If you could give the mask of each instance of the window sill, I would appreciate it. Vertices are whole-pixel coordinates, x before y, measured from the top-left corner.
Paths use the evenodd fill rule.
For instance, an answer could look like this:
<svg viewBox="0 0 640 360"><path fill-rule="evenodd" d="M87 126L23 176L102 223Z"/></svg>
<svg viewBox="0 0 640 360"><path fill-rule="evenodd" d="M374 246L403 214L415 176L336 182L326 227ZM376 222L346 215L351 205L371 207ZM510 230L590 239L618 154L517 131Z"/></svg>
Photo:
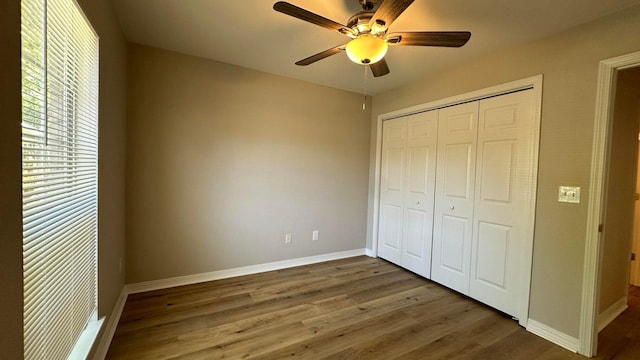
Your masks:
<svg viewBox="0 0 640 360"><path fill-rule="evenodd" d="M86 360L96 340L101 328L103 324L104 318L89 322L76 343L74 347L67 360Z"/></svg>

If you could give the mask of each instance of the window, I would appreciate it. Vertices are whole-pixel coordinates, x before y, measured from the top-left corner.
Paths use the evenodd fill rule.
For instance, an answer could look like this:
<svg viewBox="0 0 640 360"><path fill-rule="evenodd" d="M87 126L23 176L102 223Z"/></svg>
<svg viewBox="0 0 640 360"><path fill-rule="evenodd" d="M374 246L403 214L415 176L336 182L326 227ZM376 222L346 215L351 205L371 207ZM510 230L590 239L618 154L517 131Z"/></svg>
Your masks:
<svg viewBox="0 0 640 360"><path fill-rule="evenodd" d="M97 320L97 225L98 107L98 38L75 0L22 0L22 171L23 205L24 359L64 359L70 357L79 339L89 324Z"/></svg>

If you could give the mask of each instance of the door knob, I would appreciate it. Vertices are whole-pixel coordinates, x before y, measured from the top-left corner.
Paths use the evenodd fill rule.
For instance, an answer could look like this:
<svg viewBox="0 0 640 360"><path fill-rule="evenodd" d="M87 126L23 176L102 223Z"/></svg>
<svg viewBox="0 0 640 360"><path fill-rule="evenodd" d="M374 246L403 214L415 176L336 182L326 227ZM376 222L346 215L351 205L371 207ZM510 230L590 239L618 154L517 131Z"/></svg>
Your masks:
<svg viewBox="0 0 640 360"><path fill-rule="evenodd" d="M454 205L451 205L449 206L450 210L454 210L455 209Z"/></svg>
<svg viewBox="0 0 640 360"><path fill-rule="evenodd" d="M420 200L417 200L416 203L416 205L419 205L420 204Z"/></svg>

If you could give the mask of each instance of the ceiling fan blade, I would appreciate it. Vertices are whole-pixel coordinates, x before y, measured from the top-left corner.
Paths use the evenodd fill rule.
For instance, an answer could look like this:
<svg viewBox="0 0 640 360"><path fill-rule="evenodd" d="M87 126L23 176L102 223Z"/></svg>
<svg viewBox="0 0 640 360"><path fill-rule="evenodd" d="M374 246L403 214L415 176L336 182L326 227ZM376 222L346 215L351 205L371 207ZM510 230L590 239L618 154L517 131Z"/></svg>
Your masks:
<svg viewBox="0 0 640 360"><path fill-rule="evenodd" d="M344 25L316 14L304 9L283 1L279 1L274 4L273 9L277 11L291 16L326 28L331 30L335 30L347 36L353 35L352 30Z"/></svg>
<svg viewBox="0 0 640 360"><path fill-rule="evenodd" d="M460 47L466 44L471 37L471 33L467 31L457 31L443 32L436 31L432 32L403 32L393 33L386 36L385 40L390 44L406 46L427 46L450 47Z"/></svg>
<svg viewBox="0 0 640 360"><path fill-rule="evenodd" d="M377 22L382 21L387 28L392 24L395 19L407 9L415 0L383 0L379 7L371 19L369 23L370 28Z"/></svg>
<svg viewBox="0 0 640 360"><path fill-rule="evenodd" d="M341 52L341 51L345 50L345 45L341 45L326 50L306 58L295 63L297 65L304 66L309 65L313 63L323 59Z"/></svg>
<svg viewBox="0 0 640 360"><path fill-rule="evenodd" d="M383 59L373 64L369 65L374 77L380 77L389 74L390 72L389 68L384 58Z"/></svg>

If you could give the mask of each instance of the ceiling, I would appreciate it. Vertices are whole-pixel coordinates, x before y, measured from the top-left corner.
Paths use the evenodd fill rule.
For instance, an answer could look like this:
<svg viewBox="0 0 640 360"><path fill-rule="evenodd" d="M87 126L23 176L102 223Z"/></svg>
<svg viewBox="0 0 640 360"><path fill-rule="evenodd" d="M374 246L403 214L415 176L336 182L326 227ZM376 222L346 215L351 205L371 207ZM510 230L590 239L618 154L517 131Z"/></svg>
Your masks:
<svg viewBox="0 0 640 360"><path fill-rule="evenodd" d="M307 66L295 66L295 62L321 51L347 42L348 38L338 33L277 12L272 9L274 0L113 0L124 33L128 41L215 60L248 68L360 93L366 90L366 94L377 94L405 84L419 77L451 67L506 47L546 36L640 3L640 0L531 0L525 1L503 0L416 0L391 26L389 31L472 31L472 38L463 48L407 47L390 47L386 58L392 73L375 79L370 72L365 73L365 67L351 62L343 52ZM343 24L355 13L361 10L358 0L288 0L293 4Z"/></svg>

